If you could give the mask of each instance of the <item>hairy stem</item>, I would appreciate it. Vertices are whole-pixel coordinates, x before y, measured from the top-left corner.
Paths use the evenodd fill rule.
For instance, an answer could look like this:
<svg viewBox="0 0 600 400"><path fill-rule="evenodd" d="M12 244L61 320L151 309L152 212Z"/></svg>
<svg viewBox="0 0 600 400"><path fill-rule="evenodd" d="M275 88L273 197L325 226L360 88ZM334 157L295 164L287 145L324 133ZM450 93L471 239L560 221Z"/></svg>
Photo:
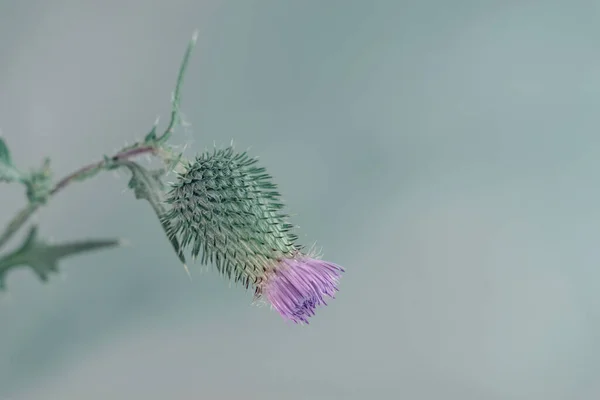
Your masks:
<svg viewBox="0 0 600 400"><path fill-rule="evenodd" d="M72 182L78 180L87 175L91 175L104 169L112 162L122 161L142 154L155 153L157 149L153 146L141 145L138 147L134 147L118 153L110 158L106 158L103 160L83 167L63 178L56 184L50 192L51 196L55 194L63 189Z"/></svg>
<svg viewBox="0 0 600 400"><path fill-rule="evenodd" d="M0 248L16 233L35 212L38 208L40 204L34 203L30 203L23 209L18 213L13 218L9 223L0 237Z"/></svg>
<svg viewBox="0 0 600 400"><path fill-rule="evenodd" d="M197 41L198 35L198 31L195 31L190 42L189 43L187 49L180 67L172 100L172 108L170 121L168 126L162 135L156 139L158 144L164 144L170 137L173 132L176 123L180 117L179 113L179 109L181 97L181 87L183 86L183 82L188 63L193 49Z"/></svg>
<svg viewBox="0 0 600 400"><path fill-rule="evenodd" d="M162 158L163 154L162 147L170 137L179 121L179 110L181 95L181 89L186 71L192 51L196 43L198 36L198 31L195 31L189 43L178 73L175 89L173 93L171 116L168 126L160 136L156 136L156 124L146 137L144 141L125 148L112 157L106 157L101 161L87 165L79 169L68 175L56 183L49 192L46 200L65 188L71 183L75 181L81 181L91 177L100 171L119 166L119 161L124 161L142 154L146 154L151 153ZM12 219L0 236L0 248L2 248L8 241L46 201L40 202L31 202Z"/></svg>
<svg viewBox="0 0 600 400"><path fill-rule="evenodd" d="M98 172L108 167L111 163L130 159L143 154L155 153L157 149L153 146L143 145L139 145L139 147L134 147L116 154L112 157L83 167L68 175L59 181L52 189L49 194L50 198L73 182L83 180L86 176L90 177L94 175ZM4 231L0 236L0 248L7 243L10 238L19 230L38 209L44 203L30 203L11 220Z"/></svg>

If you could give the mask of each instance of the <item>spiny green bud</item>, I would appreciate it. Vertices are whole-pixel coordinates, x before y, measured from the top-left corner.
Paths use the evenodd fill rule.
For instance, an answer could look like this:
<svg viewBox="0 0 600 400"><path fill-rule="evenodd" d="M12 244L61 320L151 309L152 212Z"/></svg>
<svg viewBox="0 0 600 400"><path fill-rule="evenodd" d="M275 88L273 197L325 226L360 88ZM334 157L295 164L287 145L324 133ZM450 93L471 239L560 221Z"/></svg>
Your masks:
<svg viewBox="0 0 600 400"><path fill-rule="evenodd" d="M265 278L267 270L283 258L293 257L301 247L295 244L297 237L290 230L294 227L287 222L288 216L281 211L283 206L276 186L262 167L257 166L257 159L249 157L246 153L236 153L231 147L202 154L189 164L187 170L179 174L167 197L167 202L172 207L166 216L172 223L171 235L179 238L182 248L190 246L193 258L201 254L201 263L213 263L220 272L236 282L240 282L246 286L257 285Z"/></svg>

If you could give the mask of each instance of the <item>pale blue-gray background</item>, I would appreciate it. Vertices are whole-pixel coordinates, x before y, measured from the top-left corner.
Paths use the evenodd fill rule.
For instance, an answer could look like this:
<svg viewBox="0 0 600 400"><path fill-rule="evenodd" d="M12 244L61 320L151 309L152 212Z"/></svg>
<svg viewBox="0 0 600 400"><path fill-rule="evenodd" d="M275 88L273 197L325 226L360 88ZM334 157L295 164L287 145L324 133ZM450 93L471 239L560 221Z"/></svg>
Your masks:
<svg viewBox="0 0 600 400"><path fill-rule="evenodd" d="M127 176L106 174L62 192L38 215L42 233L59 241L95 236L128 238L132 246L64 261L62 274L43 286L27 269L8 275L9 293L0 298L0 399L64 400L77 399L378 399L540 399L600 399L600 3L592 1L459 1L437 0L157 1L5 0L0 3L0 126L18 164L29 168L48 154L59 177L147 133L158 113L166 123L170 95L181 56L194 28L201 32L184 90L183 110L192 127L176 132L175 143L191 142L187 155L235 140L239 149L251 148L278 181L304 243L323 246L325 257L348 268L338 297L305 328L284 323L275 312L250 305L252 295L230 285L213 271L203 272L192 264L192 284L178 263L149 207L125 191ZM0 222L5 223L23 204L21 187L2 186Z"/></svg>

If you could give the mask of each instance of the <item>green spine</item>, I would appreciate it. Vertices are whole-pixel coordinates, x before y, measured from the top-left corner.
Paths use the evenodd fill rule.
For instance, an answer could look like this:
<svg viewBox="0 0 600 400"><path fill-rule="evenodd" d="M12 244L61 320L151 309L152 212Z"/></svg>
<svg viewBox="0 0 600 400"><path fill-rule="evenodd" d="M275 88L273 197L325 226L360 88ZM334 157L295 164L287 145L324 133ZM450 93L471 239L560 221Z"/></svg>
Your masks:
<svg viewBox="0 0 600 400"><path fill-rule="evenodd" d="M246 152L237 153L230 147L199 155L184 173L179 174L167 197L167 202L171 207L166 217L172 221L171 235L178 237L183 248L190 246L194 259L199 255L201 264L213 263L221 273L236 282L240 282L247 288L260 282L269 266L283 257L289 257L301 248L295 244L297 236L292 233L293 226L287 222L288 216L281 211L284 206L272 178L263 167L257 166L257 160L248 156Z"/></svg>

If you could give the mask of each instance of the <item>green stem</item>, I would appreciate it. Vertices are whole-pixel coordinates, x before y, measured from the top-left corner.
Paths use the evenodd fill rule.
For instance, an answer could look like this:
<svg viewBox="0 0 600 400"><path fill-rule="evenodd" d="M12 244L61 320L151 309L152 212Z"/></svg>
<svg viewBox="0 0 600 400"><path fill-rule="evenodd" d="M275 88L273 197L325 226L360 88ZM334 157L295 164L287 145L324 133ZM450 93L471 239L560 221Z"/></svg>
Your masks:
<svg viewBox="0 0 600 400"><path fill-rule="evenodd" d="M39 203L30 203L22 210L18 213L13 218L9 223L0 237L0 248L24 225L31 215L33 215L40 205Z"/></svg>
<svg viewBox="0 0 600 400"><path fill-rule="evenodd" d="M181 88L183 85L185 74L192 51L197 41L198 35L198 31L195 31L190 42L189 43L187 49L180 67L172 100L172 108L170 122L162 135L155 140L159 144L163 144L167 142L174 130L176 123L180 117L179 114L179 108L181 97Z"/></svg>
<svg viewBox="0 0 600 400"><path fill-rule="evenodd" d="M83 167L68 175L59 181L50 191L48 197L49 198L65 188L71 183L75 181L81 181L93 176L97 173L103 170L108 169L112 166L118 166L120 161L124 161L139 155L150 153L161 156L161 146L165 144L173 132L175 126L179 119L179 108L181 96L181 89L186 71L192 51L197 41L198 32L196 31L188 45L187 49L180 67L173 96L170 122L163 134L157 137L155 131L156 125L146 137L144 141L125 148L112 157ZM8 241L28 220L38 209L44 202L30 203L13 218L0 236L0 248L2 248Z"/></svg>
<svg viewBox="0 0 600 400"><path fill-rule="evenodd" d="M84 180L109 167L112 163L125 160L144 154L155 153L156 149L154 146L141 145L118 153L112 157L83 167L68 175L59 181L50 191L49 197L53 196L73 182ZM2 248L8 241L28 220L39 208L43 203L38 202L29 204L14 217L9 223L7 227L0 237L0 248Z"/></svg>
<svg viewBox="0 0 600 400"><path fill-rule="evenodd" d="M53 188L50 192L51 196L62 190L69 184L74 181L79 180L86 176L91 176L100 171L108 167L111 163L128 159L142 154L155 153L156 151L156 146L138 145L125 151L121 151L114 156L92 164L83 167L60 180Z"/></svg>

